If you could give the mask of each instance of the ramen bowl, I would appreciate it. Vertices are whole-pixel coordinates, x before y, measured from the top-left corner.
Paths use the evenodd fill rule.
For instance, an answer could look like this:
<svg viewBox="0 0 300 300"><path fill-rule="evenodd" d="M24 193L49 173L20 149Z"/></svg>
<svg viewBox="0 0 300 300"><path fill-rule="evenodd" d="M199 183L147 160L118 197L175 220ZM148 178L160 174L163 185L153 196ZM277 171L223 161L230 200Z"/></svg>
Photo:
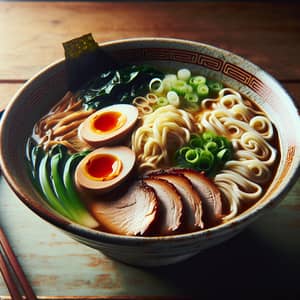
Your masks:
<svg viewBox="0 0 300 300"><path fill-rule="evenodd" d="M66 64L64 58L45 68L26 83L17 93L8 106L3 117L1 129L1 143L0 154L2 172L11 188L22 202L38 216L80 243L99 250L104 254L114 259L130 264L140 266L158 266L176 263L189 258L208 248L230 239L259 217L261 217L281 201L295 182L299 174L300 148L300 136L295 129L300 128L299 116L293 100L278 82L271 76L259 67L245 59L228 51L204 44L191 41L163 38L136 38L114 41L100 44L103 50L120 59L133 64L146 63L164 69L172 69L187 68L219 81L236 90L250 99L268 115L277 130L278 136L278 144L279 162L272 181L259 201L250 208L227 222L211 228L189 233L177 234L165 236L126 236L93 230L77 224L61 216L47 206L28 176L25 155L25 147L26 141L31 134L34 124L44 115L64 96L68 89L67 84Z"/></svg>

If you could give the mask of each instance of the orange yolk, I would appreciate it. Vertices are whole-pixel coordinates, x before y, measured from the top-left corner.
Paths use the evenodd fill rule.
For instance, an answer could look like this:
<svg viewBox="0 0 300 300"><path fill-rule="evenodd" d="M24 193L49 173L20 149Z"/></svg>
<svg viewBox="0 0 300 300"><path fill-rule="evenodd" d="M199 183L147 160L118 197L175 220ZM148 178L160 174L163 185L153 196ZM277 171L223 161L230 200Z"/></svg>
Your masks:
<svg viewBox="0 0 300 300"><path fill-rule="evenodd" d="M86 163L86 171L88 175L94 179L101 181L105 181L110 180L114 178L119 175L122 167L122 164L120 160L116 157L112 155L108 154L101 154L91 157Z"/></svg>
<svg viewBox="0 0 300 300"><path fill-rule="evenodd" d="M117 129L124 125L126 118L123 114L117 111L108 111L97 115L93 118L92 123L92 128L96 131L102 133L106 133Z"/></svg>

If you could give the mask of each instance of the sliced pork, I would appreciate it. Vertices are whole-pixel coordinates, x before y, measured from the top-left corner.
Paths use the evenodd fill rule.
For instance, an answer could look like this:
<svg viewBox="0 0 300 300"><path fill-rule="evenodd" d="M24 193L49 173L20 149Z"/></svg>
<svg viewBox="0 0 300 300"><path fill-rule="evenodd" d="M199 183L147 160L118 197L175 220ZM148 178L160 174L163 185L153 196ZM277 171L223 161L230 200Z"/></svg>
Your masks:
<svg viewBox="0 0 300 300"><path fill-rule="evenodd" d="M183 207L181 197L174 186L166 180L153 177L142 179L146 184L153 188L159 200L159 213L158 218L155 225L154 233L164 235L171 234L178 230L181 224L181 220L183 212Z"/></svg>
<svg viewBox="0 0 300 300"><path fill-rule="evenodd" d="M170 171L160 171L151 173L151 176L162 179L166 180L170 183L173 184L181 196L183 204L184 213L183 218L184 227L185 227L187 231L194 231L204 227L202 220L202 205L200 196L194 188L189 179L182 174Z"/></svg>
<svg viewBox="0 0 300 300"><path fill-rule="evenodd" d="M202 173L193 170L187 169L172 169L173 172L176 172L185 176L189 179L194 187L201 197L203 209L203 213L204 217L203 218L205 226L207 225L212 226L220 223L222 215L222 207L221 194L219 190L215 184L208 178Z"/></svg>
<svg viewBox="0 0 300 300"><path fill-rule="evenodd" d="M149 228L155 219L157 212L158 198L152 188L140 181L133 184L127 192L121 196L111 199L106 199L102 198L94 204L91 208L95 217L106 230L113 233L128 235L143 235Z"/></svg>

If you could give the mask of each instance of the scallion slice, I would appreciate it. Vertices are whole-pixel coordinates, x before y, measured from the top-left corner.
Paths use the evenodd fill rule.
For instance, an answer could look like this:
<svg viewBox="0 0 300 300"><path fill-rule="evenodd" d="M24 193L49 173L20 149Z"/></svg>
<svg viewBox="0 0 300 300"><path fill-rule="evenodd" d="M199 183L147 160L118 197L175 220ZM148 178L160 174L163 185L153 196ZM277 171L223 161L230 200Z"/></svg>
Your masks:
<svg viewBox="0 0 300 300"><path fill-rule="evenodd" d="M220 92L221 89L223 89L223 84L220 82L212 80L208 80L207 83L207 84L209 88L209 92L211 97L217 97L219 92Z"/></svg>
<svg viewBox="0 0 300 300"><path fill-rule="evenodd" d="M200 100L204 100L203 99L208 97L209 93L209 87L205 84L201 84L203 85L198 85L197 88L197 90L196 90Z"/></svg>
<svg viewBox="0 0 300 300"><path fill-rule="evenodd" d="M189 79L189 83L194 89L198 89L196 88L200 85L206 84L206 78L204 76L200 76L201 75L197 76L194 76Z"/></svg>
<svg viewBox="0 0 300 300"><path fill-rule="evenodd" d="M231 143L226 137L220 136L212 132L205 132L200 135L192 134L189 143L176 151L175 158L175 162L177 166L184 167L192 168L199 171L203 171L209 176L213 176L223 167L226 162L232 158L233 154L233 148Z"/></svg>

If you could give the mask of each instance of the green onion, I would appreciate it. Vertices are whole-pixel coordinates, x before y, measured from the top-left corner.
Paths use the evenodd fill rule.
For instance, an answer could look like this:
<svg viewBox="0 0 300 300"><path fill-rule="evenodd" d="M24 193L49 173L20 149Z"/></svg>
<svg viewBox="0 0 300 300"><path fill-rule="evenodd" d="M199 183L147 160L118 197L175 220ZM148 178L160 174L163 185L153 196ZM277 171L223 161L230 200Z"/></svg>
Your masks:
<svg viewBox="0 0 300 300"><path fill-rule="evenodd" d="M207 85L205 84L201 84L203 85L198 85L197 88L197 90L196 90L200 100L202 100L207 97L208 97L209 93L209 89Z"/></svg>
<svg viewBox="0 0 300 300"><path fill-rule="evenodd" d="M202 138L198 136L195 136L191 138L189 142L189 146L193 148L202 148L203 146L203 140Z"/></svg>
<svg viewBox="0 0 300 300"><path fill-rule="evenodd" d="M209 93L211 97L215 97L218 96L218 92L219 93L222 88L223 90L223 84L217 81L209 80L208 79L207 84L209 88Z"/></svg>
<svg viewBox="0 0 300 300"><path fill-rule="evenodd" d="M167 94L167 99L169 103L170 104L176 106L174 107L179 107L180 103L180 99L178 95L175 91L169 91Z"/></svg>
<svg viewBox="0 0 300 300"><path fill-rule="evenodd" d="M184 95L184 99L189 103L187 104L192 103L197 103L199 99L198 95L194 93L187 93Z"/></svg>
<svg viewBox="0 0 300 300"><path fill-rule="evenodd" d="M192 91L192 87L185 82L186 81L180 80L176 80L176 81L172 83L172 85L171 90L175 91L179 96L183 96L187 93Z"/></svg>
<svg viewBox="0 0 300 300"><path fill-rule="evenodd" d="M218 152L217 156L220 162L220 164L224 164L223 165L228 161L232 159L233 155L233 150L232 148L228 148L226 149L222 149L222 150Z"/></svg>
<svg viewBox="0 0 300 300"><path fill-rule="evenodd" d="M204 132L202 135L202 138L206 141L210 141L214 140L217 136L216 134L210 131L206 131L208 132Z"/></svg>
<svg viewBox="0 0 300 300"><path fill-rule="evenodd" d="M187 81L191 76L191 71L188 69L186 69L182 68L184 69L179 69L177 73L177 76L179 80L182 80Z"/></svg>
<svg viewBox="0 0 300 300"><path fill-rule="evenodd" d="M194 89L198 89L196 88L200 85L202 85L206 83L206 78L203 76L194 76L189 79L189 83Z"/></svg>
<svg viewBox="0 0 300 300"><path fill-rule="evenodd" d="M208 172L214 165L214 156L211 152L206 150L202 150L200 153L200 158L198 162L197 169L201 170L202 171Z"/></svg>
<svg viewBox="0 0 300 300"><path fill-rule="evenodd" d="M187 151L190 150L190 147L182 147L181 149L180 147L179 154L179 155L184 156L185 156Z"/></svg>
<svg viewBox="0 0 300 300"><path fill-rule="evenodd" d="M227 138L208 131L203 133L200 135L192 134L190 140L188 144L180 148L176 151L175 158L175 164L181 167L192 168L199 171L203 171L209 176L213 176L223 167L226 162L232 158L233 154L233 148L231 142Z"/></svg>
<svg viewBox="0 0 300 300"><path fill-rule="evenodd" d="M177 76L174 74L166 74L162 82L163 86L165 91L169 91L171 88L173 84L173 83L177 81Z"/></svg>
<svg viewBox="0 0 300 300"><path fill-rule="evenodd" d="M154 78L150 81L149 86L149 90L154 93L158 93L159 94L163 92L164 88L162 81L160 78Z"/></svg>
<svg viewBox="0 0 300 300"><path fill-rule="evenodd" d="M199 163L200 158L200 154L197 150L193 149L189 149L185 154L185 158L187 162L193 165L195 165Z"/></svg>
<svg viewBox="0 0 300 300"><path fill-rule="evenodd" d="M216 142L211 141L205 144L205 149L213 153L214 153L218 150L218 146Z"/></svg>

